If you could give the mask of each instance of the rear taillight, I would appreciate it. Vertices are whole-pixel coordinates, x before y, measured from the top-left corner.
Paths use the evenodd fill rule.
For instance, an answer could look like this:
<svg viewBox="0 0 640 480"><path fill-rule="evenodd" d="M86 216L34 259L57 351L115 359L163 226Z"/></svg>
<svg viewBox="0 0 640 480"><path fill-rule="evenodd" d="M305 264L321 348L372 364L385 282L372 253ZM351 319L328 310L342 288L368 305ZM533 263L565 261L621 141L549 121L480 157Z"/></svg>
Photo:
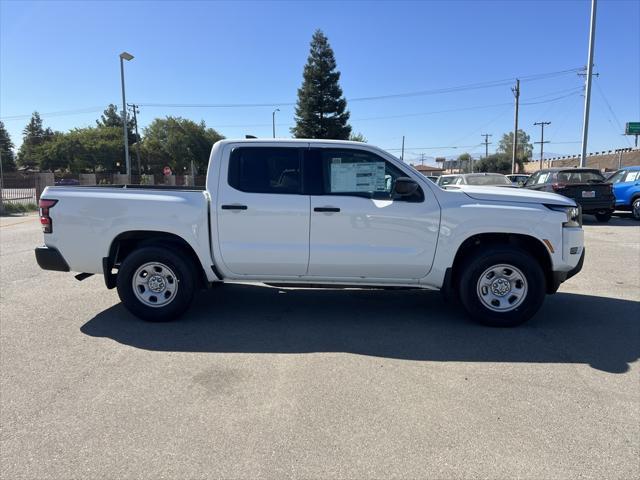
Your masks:
<svg viewBox="0 0 640 480"><path fill-rule="evenodd" d="M59 200L47 199L40 199L39 203L40 221L42 228L43 233L52 233L52 220L49 215L49 211Z"/></svg>
<svg viewBox="0 0 640 480"><path fill-rule="evenodd" d="M553 183L551 186L554 191L562 190L567 187L565 186L567 185L560 183Z"/></svg>

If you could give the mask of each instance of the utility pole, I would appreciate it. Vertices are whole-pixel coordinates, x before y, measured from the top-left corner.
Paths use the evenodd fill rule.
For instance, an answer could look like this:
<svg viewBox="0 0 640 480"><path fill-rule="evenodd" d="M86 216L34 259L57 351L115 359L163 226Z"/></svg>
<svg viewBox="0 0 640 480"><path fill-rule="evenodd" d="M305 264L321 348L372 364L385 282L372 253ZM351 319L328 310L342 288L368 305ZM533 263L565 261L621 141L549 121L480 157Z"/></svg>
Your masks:
<svg viewBox="0 0 640 480"><path fill-rule="evenodd" d="M548 122L542 121L544 122L535 122L534 124L535 126L540 125L541 127L541 141L537 142L533 142L536 144L540 144L540 160L539 169L543 169L543 147L544 143L549 143L549 141L544 141L544 129L545 125L550 125L551 123L552 122Z"/></svg>
<svg viewBox="0 0 640 480"><path fill-rule="evenodd" d="M423 153L425 152L421 153L421 165L425 166L424 165L424 161L425 153Z"/></svg>
<svg viewBox="0 0 640 480"><path fill-rule="evenodd" d="M515 98L515 117L514 136L513 141L512 164L512 174L516 174L516 162L517 146L518 124L519 108L520 86L520 80L516 78L516 86L511 89L513 93Z"/></svg>
<svg viewBox="0 0 640 480"><path fill-rule="evenodd" d="M140 137L138 132L138 128L137 115L139 112L139 106L135 104L126 104L132 108L135 128L136 138L136 152L138 168L138 175L142 175L141 167L140 152L139 147Z"/></svg>
<svg viewBox="0 0 640 480"><path fill-rule="evenodd" d="M489 157L488 156L488 145L492 143L490 142L488 142L488 137L490 137L493 135L491 134L481 134L485 139L485 141L483 142L485 146L485 158Z"/></svg>
<svg viewBox="0 0 640 480"><path fill-rule="evenodd" d="M405 137L403 134L402 141L401 158L402 161L404 161L404 149Z"/></svg>
<svg viewBox="0 0 640 480"><path fill-rule="evenodd" d="M592 0L591 5L590 32L589 39L588 60L586 76L586 86L584 110L582 140L582 146L580 164L581 167L586 167L586 163L588 136L589 117L591 89L592 84L594 48L596 21L596 12L597 0Z"/></svg>

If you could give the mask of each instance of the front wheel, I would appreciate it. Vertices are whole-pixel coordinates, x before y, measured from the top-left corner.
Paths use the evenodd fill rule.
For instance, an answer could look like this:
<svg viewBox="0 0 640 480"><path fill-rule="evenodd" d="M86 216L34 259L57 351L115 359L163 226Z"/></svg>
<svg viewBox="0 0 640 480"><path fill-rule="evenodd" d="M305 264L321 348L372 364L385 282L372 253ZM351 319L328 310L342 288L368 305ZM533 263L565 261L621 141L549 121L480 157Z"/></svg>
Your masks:
<svg viewBox="0 0 640 480"><path fill-rule="evenodd" d="M469 315L478 322L489 326L508 327L519 325L531 318L541 307L545 294L545 277L540 264L525 251L519 248L506 245L491 247L469 259L463 269L460 279L460 295L463 306Z"/></svg>
<svg viewBox="0 0 640 480"><path fill-rule="evenodd" d="M640 220L640 197L633 199L632 206L632 214L634 219L636 220Z"/></svg>
<svg viewBox="0 0 640 480"><path fill-rule="evenodd" d="M117 277L117 290L121 300L127 309L135 315L147 321L162 322L173 320L185 312L191 303L196 285L196 278L193 265L185 256L180 255L180 250L170 250L165 247L143 247L129 254L120 266Z"/></svg>

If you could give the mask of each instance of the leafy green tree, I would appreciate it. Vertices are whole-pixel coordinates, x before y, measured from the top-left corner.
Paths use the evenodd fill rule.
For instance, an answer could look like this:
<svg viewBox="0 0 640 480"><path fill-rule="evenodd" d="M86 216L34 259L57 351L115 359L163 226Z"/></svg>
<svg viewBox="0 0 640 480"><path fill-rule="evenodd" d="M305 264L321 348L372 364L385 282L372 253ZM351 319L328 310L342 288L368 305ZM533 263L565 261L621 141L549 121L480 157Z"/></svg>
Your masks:
<svg viewBox="0 0 640 480"><path fill-rule="evenodd" d="M459 167L461 168L464 173L469 173L471 170L471 162L472 158L470 154L465 152L458 156L458 159L457 159Z"/></svg>
<svg viewBox="0 0 640 480"><path fill-rule="evenodd" d="M319 28L313 35L310 47L310 53L303 72L303 82L301 87L298 91L298 99L295 112L296 118L296 126L291 129L292 134L298 138L336 139L345 140L349 138L351 131L351 127L348 123L350 114L346 109L347 103L339 84L340 72L336 70L337 66L333 51L327 38Z"/></svg>
<svg viewBox="0 0 640 480"><path fill-rule="evenodd" d="M50 128L44 128L42 119L37 111L32 114L30 121L23 130L23 141L18 153L18 163L23 166L32 168L38 166L42 160L43 150L42 146L55 134Z"/></svg>
<svg viewBox="0 0 640 480"><path fill-rule="evenodd" d="M368 140L367 139L362 133L359 132L355 134L350 134L349 139L351 141L353 141L367 143Z"/></svg>
<svg viewBox="0 0 640 480"><path fill-rule="evenodd" d="M122 130L116 126L106 127L98 127L78 128L65 133L56 132L50 141L43 146L43 157L40 164L41 170L61 170L75 173L105 171L115 171L117 161L123 163Z"/></svg>
<svg viewBox="0 0 640 480"><path fill-rule="evenodd" d="M174 172L179 173L189 172L192 161L197 172L205 172L208 164L209 155L213 144L224 137L212 128L207 128L204 121L197 123L191 120L170 116L165 118L156 118L144 131L144 140L141 144L141 155L147 164L147 170L157 173L161 173L163 166L169 166Z"/></svg>
<svg viewBox="0 0 640 480"><path fill-rule="evenodd" d="M4 172L16 170L15 156L13 151L14 145L7 130L6 129L4 123L0 120L0 151L2 166Z"/></svg>
<svg viewBox="0 0 640 480"><path fill-rule="evenodd" d="M102 114L100 119L96 120L96 123L99 128L108 127L119 127L122 135L122 128L123 122L121 113L118 111L118 107L114 104L109 104ZM131 145L137 142L137 137L135 134L135 124L131 115L128 115L127 120L127 125L128 143Z"/></svg>
<svg viewBox="0 0 640 480"><path fill-rule="evenodd" d="M530 141L530 137L524 130L518 129L518 142L517 146L516 159L522 161L517 163L528 161L532 158L533 146ZM513 131L503 134L498 146L497 152L507 154L512 157L513 151Z"/></svg>
<svg viewBox="0 0 640 480"><path fill-rule="evenodd" d="M511 174L512 162L512 153L495 153L474 163L474 170L480 172L486 172L507 174ZM516 164L519 171L524 171L524 161L520 158L516 158Z"/></svg>

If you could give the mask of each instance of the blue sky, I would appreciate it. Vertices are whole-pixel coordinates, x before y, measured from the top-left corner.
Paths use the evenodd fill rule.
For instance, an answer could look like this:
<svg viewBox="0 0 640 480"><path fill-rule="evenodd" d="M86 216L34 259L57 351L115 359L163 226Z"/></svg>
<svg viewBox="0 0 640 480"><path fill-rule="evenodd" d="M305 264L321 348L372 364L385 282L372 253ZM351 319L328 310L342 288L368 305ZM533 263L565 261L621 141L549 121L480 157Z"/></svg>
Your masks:
<svg viewBox="0 0 640 480"><path fill-rule="evenodd" d="M589 0L368 2L181 2L159 1L129 2L36 2L0 0L0 114L16 145L21 144L21 132L32 110L41 111L46 126L59 130L92 125L106 104L121 102L118 54L126 49L136 57L126 65L127 101L142 104L139 122L142 127L158 116L175 115L204 121L228 137L271 136L271 113L277 105L277 136L288 136L293 122L295 101L313 30L322 28L334 48L345 96L349 99L416 92L432 92L427 94L348 102L353 130L364 134L372 144L398 150L405 134L406 159L484 152L481 133L493 133L491 152L502 134L513 128L513 97L510 87L514 78L522 76L520 124L536 142L540 136L535 121L552 121L545 131L546 151L564 154L578 153L580 146L583 104L583 78L572 72L539 78L534 75L580 68L586 64L590 5ZM592 98L589 152L631 146L634 138L621 136L625 121L640 121L640 0L599 0L595 60L597 73ZM148 104L246 104L267 103L275 107L157 107ZM438 93L434 90L495 81L495 86Z"/></svg>

